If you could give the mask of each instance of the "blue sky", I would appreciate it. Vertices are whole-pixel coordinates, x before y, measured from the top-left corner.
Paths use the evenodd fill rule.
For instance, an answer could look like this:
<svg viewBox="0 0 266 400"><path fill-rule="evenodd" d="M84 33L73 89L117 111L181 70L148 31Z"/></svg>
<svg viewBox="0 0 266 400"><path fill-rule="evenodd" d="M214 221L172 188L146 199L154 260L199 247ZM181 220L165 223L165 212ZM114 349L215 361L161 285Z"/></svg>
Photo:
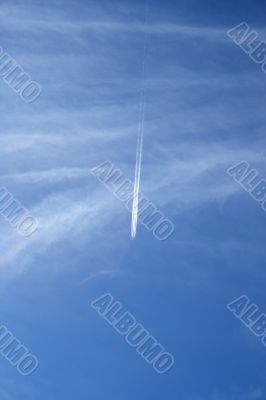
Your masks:
<svg viewBox="0 0 266 400"><path fill-rule="evenodd" d="M266 313L265 273L265 211L225 172L229 167L245 159L265 177L266 77L258 66L226 36L226 31L244 20L259 33L262 40L266 40L265 17L266 6L263 0L224 2L212 0L148 1L148 17L145 25L145 3L136 1L17 1L0 4L0 46L17 60L42 88L42 94L34 104L26 104L0 79L0 182L39 220L40 230L29 238L23 238L1 217L0 299L1 321L39 358L39 368L32 376L22 377L4 358L0 359L0 400L136 399L229 400L265 400L266 350L257 338L226 309L226 304L245 293ZM147 98L141 190L176 224L175 233L166 242L159 242L140 224L135 241L130 238L130 215L123 205L90 174L90 169L109 159L130 179L134 179L139 100L145 31L147 36L146 86ZM90 306L90 302L108 291L175 356L175 365L166 375L158 375Z"/></svg>

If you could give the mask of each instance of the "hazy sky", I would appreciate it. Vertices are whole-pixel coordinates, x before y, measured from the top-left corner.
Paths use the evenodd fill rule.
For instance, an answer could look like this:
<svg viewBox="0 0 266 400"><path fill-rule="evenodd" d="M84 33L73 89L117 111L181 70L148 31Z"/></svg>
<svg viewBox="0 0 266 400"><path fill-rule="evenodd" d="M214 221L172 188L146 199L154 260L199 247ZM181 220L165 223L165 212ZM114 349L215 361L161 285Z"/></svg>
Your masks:
<svg viewBox="0 0 266 400"><path fill-rule="evenodd" d="M26 104L0 77L0 186L5 186L39 221L39 230L29 238L22 238L1 216L0 299L1 321L39 358L39 367L33 375L24 378L2 357L0 361L0 400L133 400L137 399L224 400L262 400L266 398L266 349L257 338L227 310L226 304L244 293L266 313L265 283L266 279L265 212L225 171L242 160L247 160L266 180L266 115L265 111L266 75L226 34L227 30L245 20L266 41L265 19L266 1L171 0L148 0L145 23L145 1L13 0L0 3L0 44L42 87L41 97L32 104ZM124 206L90 173L90 169L109 159L130 179L134 178L140 94L142 84L143 44L147 36L145 79L147 92L141 189L176 226L174 234L162 243L140 224L135 241L130 236L131 216ZM166 375L158 375L90 306L91 301L105 293L111 293L175 358L175 365Z"/></svg>

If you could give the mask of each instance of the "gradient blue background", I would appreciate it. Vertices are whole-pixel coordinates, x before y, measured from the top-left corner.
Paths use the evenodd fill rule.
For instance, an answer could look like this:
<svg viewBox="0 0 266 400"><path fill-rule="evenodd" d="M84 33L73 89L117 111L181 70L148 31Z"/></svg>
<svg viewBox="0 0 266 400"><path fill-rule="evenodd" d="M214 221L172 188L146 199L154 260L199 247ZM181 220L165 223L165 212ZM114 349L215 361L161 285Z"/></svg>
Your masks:
<svg viewBox="0 0 266 400"><path fill-rule="evenodd" d="M266 96L266 75L226 36L226 31L244 20L266 40L265 21L266 1L213 1L209 0L148 1L148 20L145 26L145 3L137 1L26 1L0 2L0 44L43 88L41 97L32 105L26 104L1 79L0 84L0 154L1 169L0 184L6 186L40 221L40 230L30 238L21 238L1 217L0 272L0 319L39 359L40 367L31 377L22 377L4 358L0 358L0 400L102 400L169 399L192 400L262 400L266 398L266 348L226 308L226 304L245 293L266 313L265 212L226 173L227 168L245 159L265 178ZM148 33L146 70L147 102L141 190L176 224L175 234L165 242L159 242L141 225L135 240L130 239L130 213L88 171L109 158L129 178L133 180L143 51L144 30ZM175 365L168 374L160 376L90 307L90 301L107 292L111 293L176 357Z"/></svg>

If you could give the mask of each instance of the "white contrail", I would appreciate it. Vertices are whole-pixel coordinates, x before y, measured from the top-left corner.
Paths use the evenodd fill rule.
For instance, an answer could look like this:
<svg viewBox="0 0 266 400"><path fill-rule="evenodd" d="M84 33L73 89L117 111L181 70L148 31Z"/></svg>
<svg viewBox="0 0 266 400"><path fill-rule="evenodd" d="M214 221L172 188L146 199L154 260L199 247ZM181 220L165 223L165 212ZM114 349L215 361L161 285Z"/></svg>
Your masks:
<svg viewBox="0 0 266 400"><path fill-rule="evenodd" d="M131 232L131 236L134 240L137 232L138 218L139 198L140 186L140 180L142 161L143 144L144 132L145 110L146 104L146 97L145 74L145 69L147 49L147 35L145 32L144 45L144 49L142 71L142 88L140 94L139 120L138 128L137 143L136 163L135 170L135 178L133 195L132 214ZM148 11L147 6L148 2L146 2L146 9L145 22L147 25L147 15Z"/></svg>
<svg viewBox="0 0 266 400"><path fill-rule="evenodd" d="M138 131L137 144L136 164L135 169L135 176L133 204L132 207L132 215L131 234L132 238L135 238L137 230L138 218L139 193L140 189L140 179L142 160L143 143L144 133L145 106L146 94L144 88L141 94L140 111L140 115Z"/></svg>

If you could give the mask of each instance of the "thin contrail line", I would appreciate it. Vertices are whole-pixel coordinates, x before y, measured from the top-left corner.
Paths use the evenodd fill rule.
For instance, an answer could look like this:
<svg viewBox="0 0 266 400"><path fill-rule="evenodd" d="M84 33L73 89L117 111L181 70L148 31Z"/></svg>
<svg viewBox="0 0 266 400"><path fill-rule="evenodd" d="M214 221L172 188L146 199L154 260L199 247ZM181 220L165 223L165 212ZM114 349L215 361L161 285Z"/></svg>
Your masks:
<svg viewBox="0 0 266 400"><path fill-rule="evenodd" d="M137 142L136 162L135 171L135 180L134 185L132 211L131 236L134 240L137 232L138 218L139 198L140 186L140 181L142 161L143 146L144 132L145 112L146 104L146 93L145 76L145 72L147 49L147 34L145 31L144 46L143 62L142 69L142 86L140 94L139 121L138 127ZM145 22L147 25L147 2L146 5L146 9Z"/></svg>
<svg viewBox="0 0 266 400"><path fill-rule="evenodd" d="M142 161L143 144L144 132L144 128L145 106L145 92L143 92L142 97L141 105L141 109L140 113L141 117L139 122L139 126L137 142L137 153L136 157L135 176L133 204L132 207L132 217L131 234L132 238L135 238L137 230L138 218L139 193L140 189L140 180Z"/></svg>

